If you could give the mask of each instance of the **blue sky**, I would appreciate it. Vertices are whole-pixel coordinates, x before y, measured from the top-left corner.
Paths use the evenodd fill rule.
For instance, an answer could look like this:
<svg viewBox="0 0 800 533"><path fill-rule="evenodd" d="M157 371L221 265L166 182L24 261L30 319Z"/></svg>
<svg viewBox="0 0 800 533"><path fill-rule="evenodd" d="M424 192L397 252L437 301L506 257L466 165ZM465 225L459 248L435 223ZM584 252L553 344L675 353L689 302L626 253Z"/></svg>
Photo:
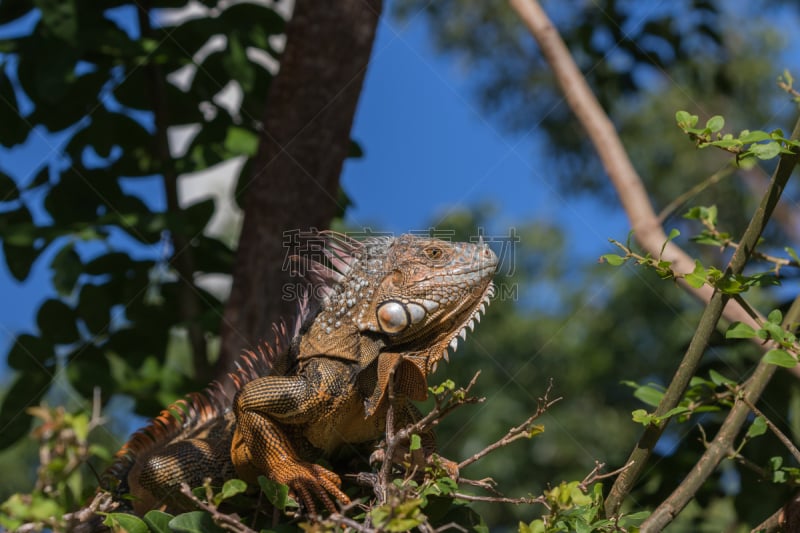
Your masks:
<svg viewBox="0 0 800 533"><path fill-rule="evenodd" d="M527 135L509 135L501 131L495 120L480 109L471 89L471 80L479 73L464 71L453 58L440 56L431 46L424 17L416 16L405 26L385 15L380 25L352 134L367 153L363 160L351 160L346 163L342 177L342 185L356 205L348 212L348 221L354 225L375 224L396 232L423 228L449 209L491 202L498 207L497 227L517 225L523 220L560 217L565 209L577 224L576 231L596 233L598 222L587 216L585 202L567 201L557 192L553 176L540 166L535 168L537 141L540 137L534 123ZM608 229L624 229L619 214L610 213ZM606 244L608 235L596 234Z"/></svg>

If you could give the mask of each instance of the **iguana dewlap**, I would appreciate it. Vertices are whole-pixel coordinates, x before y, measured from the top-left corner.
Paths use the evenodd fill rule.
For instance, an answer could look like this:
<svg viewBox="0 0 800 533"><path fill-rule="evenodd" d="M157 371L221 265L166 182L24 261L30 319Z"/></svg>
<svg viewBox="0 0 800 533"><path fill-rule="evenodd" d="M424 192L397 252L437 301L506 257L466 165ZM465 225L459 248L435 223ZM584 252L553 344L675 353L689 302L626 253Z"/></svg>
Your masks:
<svg viewBox="0 0 800 533"><path fill-rule="evenodd" d="M410 401L425 399L428 375L480 317L494 291L491 280L499 260L484 243L456 243L407 235L394 238L379 237L356 241L335 233L323 232L325 258L308 259L303 264L319 298L319 308L312 313L304 302L297 320L290 326L275 327L275 342L242 356L238 371L226 378L233 387L216 384L173 405L136 434L122 449L107 475L120 481L118 491L131 493L135 512L156 508L179 510L188 506L177 490L182 482L199 487L207 477L216 485L236 476L252 483L261 474L288 485L305 507L313 511L317 500L335 510L335 501L348 502L338 475L313 462L320 457L336 452L343 445L375 441L385 433L389 383L393 383L395 423L399 427L414 421L418 413ZM432 443L430 434L422 439Z"/></svg>

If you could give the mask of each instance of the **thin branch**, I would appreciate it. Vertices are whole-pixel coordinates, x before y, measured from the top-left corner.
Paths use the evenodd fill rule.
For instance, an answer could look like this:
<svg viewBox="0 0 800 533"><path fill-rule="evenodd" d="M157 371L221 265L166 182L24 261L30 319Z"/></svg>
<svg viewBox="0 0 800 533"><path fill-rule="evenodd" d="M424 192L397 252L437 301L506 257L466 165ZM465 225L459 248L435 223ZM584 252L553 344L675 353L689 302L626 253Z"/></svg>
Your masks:
<svg viewBox="0 0 800 533"><path fill-rule="evenodd" d="M457 492L453 494L454 498L469 501L480 502L503 503L518 505L539 504L545 505L545 499L541 496L534 498L513 498L503 497L470 495Z"/></svg>
<svg viewBox="0 0 800 533"><path fill-rule="evenodd" d="M731 447L728 451L727 456L755 474L757 476L764 480L768 480L771 479L770 473L765 469L756 464L752 461L743 456L736 450Z"/></svg>
<svg viewBox="0 0 800 533"><path fill-rule="evenodd" d="M800 462L800 451L784 433L767 417L747 398L743 396L741 399L744 404L756 415L764 419L768 427L794 457L796 461Z"/></svg>
<svg viewBox="0 0 800 533"><path fill-rule="evenodd" d="M216 524L226 530L238 533L257 533L256 531L243 524L237 515L230 515L220 512L217 507L195 496L188 484L184 482L180 484L180 492L194 503L199 508L209 513ZM210 490L210 486L207 486L207 490Z"/></svg>
<svg viewBox="0 0 800 533"><path fill-rule="evenodd" d="M669 217L687 201L706 189L732 174L735 168L732 164L719 170L703 181L695 185L685 192L676 197L666 206L660 211L657 217L659 224L663 224Z"/></svg>
<svg viewBox="0 0 800 533"><path fill-rule="evenodd" d="M759 533L773 533L781 530L781 525L784 518L784 509L782 508L776 511L772 515L757 526L753 528L752 533L758 532Z"/></svg>
<svg viewBox="0 0 800 533"><path fill-rule="evenodd" d="M537 411L520 425L512 428L501 438L458 464L459 470L479 460L490 453L515 441L521 438L529 438L533 436L534 429L532 426L533 422L543 415L551 406L561 400L561 397L551 400L547 399L552 387L552 381L551 381L543 397L538 399Z"/></svg>
<svg viewBox="0 0 800 533"><path fill-rule="evenodd" d="M732 444L747 419L749 408L743 400L746 399L752 403L760 397L776 370L776 366L760 361L751 377L742 386L742 393L731 409L713 441L707 445L706 450L687 476L668 498L663 501L642 525L642 531L659 531L675 517L694 496L699 488L714 472L722 459L728 456L733 448ZM800 297L797 297L784 318L783 325L788 328L800 320Z"/></svg>
<svg viewBox="0 0 800 533"><path fill-rule="evenodd" d="M344 526L358 532L372 532L376 529L364 525L340 513L333 513L324 521L333 523L335 525Z"/></svg>
<svg viewBox="0 0 800 533"><path fill-rule="evenodd" d="M455 529L464 533L467 533L469 530L454 522L449 523L445 524L436 529L432 530L432 533L438 533L452 529Z"/></svg>
<svg viewBox="0 0 800 533"><path fill-rule="evenodd" d="M587 492L590 485L600 480L616 476L632 465L634 463L629 463L611 472L600 474L600 472L605 466L605 464L595 460L595 466L591 472L580 482L578 486L583 492Z"/></svg>

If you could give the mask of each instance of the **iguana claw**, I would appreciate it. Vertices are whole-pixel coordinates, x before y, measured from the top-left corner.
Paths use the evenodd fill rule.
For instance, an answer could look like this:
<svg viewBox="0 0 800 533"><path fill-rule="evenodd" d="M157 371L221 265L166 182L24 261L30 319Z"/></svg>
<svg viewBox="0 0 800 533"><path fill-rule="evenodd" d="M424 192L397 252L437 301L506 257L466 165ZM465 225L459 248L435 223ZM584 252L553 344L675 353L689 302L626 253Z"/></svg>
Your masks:
<svg viewBox="0 0 800 533"><path fill-rule="evenodd" d="M338 475L323 467L315 464L299 462L289 465L279 473L274 473L276 479L290 487L296 497L311 514L316 514L315 498L321 501L330 512L336 512L338 508L335 499L344 504L350 503L350 499L341 489L341 481Z"/></svg>

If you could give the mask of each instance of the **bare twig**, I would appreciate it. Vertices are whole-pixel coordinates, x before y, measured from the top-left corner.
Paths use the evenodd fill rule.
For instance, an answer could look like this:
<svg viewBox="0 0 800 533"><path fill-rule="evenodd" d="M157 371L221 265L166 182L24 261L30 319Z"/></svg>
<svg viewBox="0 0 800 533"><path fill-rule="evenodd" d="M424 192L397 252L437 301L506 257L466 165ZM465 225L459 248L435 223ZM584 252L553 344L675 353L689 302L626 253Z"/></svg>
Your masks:
<svg viewBox="0 0 800 533"><path fill-rule="evenodd" d="M750 531L752 533L772 533L780 531L784 513L784 508L779 509L768 518Z"/></svg>
<svg viewBox="0 0 800 533"><path fill-rule="evenodd" d="M468 501L474 501L498 503L507 503L516 505L533 504L539 504L546 505L545 499L541 496L534 498L514 498L490 496L482 496L470 495L456 492L453 496L457 499L460 499Z"/></svg>
<svg viewBox="0 0 800 533"><path fill-rule="evenodd" d="M764 419L768 427L794 457L796 461L800 462L800 452L790 439L767 417L746 397L742 396L741 401L756 415Z"/></svg>
<svg viewBox="0 0 800 533"><path fill-rule="evenodd" d="M735 461L745 468L749 470L759 477L764 480L770 479L770 475L766 470L745 457L731 446L728 452L728 457Z"/></svg>
<svg viewBox="0 0 800 533"><path fill-rule="evenodd" d="M479 480L474 480L462 477L459 477L458 482L459 484L472 486L477 487L492 493L498 496L503 496L496 488L496 482L491 478L486 478Z"/></svg>
<svg viewBox="0 0 800 533"><path fill-rule="evenodd" d="M346 512L344 509L341 513L333 513L326 518L325 523L332 523L333 525L344 526L358 532L370 532L375 531L371 526L357 522L357 521L346 516Z"/></svg>
<svg viewBox="0 0 800 533"><path fill-rule="evenodd" d="M209 513L216 524L228 531L239 533L257 533L256 531L243 524L237 515L230 515L220 512L215 505L202 500L194 495L190 486L186 483L180 483L180 492L194 503L199 508Z"/></svg>
<svg viewBox="0 0 800 533"><path fill-rule="evenodd" d="M533 422L543 415L551 406L561 400L561 397L551 400L547 399L552 387L552 380L543 396L538 399L537 411L521 424L512 428L501 438L470 457L460 462L458 466L460 470L473 463L492 452L513 442L521 438L529 438L533 436L535 428L532 426Z"/></svg>
<svg viewBox="0 0 800 533"><path fill-rule="evenodd" d="M450 522L441 526L435 529L430 533L438 533L452 529L460 531L464 533L467 533L468 530L458 524L454 522Z"/></svg>
<svg viewBox="0 0 800 533"><path fill-rule="evenodd" d="M587 492L589 486L598 481L604 479L616 476L633 464L629 463L611 472L600 474L603 468L605 468L605 464L595 460L595 466L591 472L582 480L578 486L583 492Z"/></svg>
<svg viewBox="0 0 800 533"><path fill-rule="evenodd" d="M685 192L676 197L666 206L660 211L657 217L659 224L663 224L672 214L686 202L704 190L732 174L735 168L733 165L729 165L716 172L703 181L695 185Z"/></svg>

